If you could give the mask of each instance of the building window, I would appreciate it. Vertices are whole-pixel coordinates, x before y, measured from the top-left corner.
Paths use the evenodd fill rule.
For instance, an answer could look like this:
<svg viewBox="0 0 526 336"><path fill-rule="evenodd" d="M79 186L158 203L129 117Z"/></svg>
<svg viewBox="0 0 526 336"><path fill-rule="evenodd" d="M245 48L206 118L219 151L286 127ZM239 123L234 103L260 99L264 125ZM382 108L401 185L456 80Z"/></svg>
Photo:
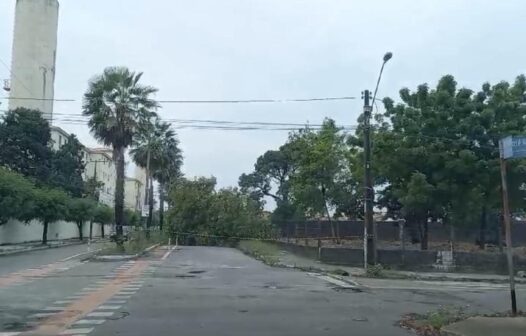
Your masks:
<svg viewBox="0 0 526 336"><path fill-rule="evenodd" d="M59 135L59 149L62 145L62 137L63 136Z"/></svg>

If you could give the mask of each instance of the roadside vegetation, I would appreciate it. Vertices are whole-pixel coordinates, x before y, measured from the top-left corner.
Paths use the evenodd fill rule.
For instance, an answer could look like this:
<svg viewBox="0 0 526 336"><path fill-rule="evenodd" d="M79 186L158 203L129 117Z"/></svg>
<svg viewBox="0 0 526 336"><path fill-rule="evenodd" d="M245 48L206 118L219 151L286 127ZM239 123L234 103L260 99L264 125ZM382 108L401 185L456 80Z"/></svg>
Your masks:
<svg viewBox="0 0 526 336"><path fill-rule="evenodd" d="M486 82L478 89L460 88L452 75L445 75L432 87L425 82L412 90L403 87L399 92L399 103L390 98L383 99L383 105L376 108L372 125L373 175L377 193L375 207L385 209L385 218L405 219L407 230L414 242L419 242L422 250L428 249L428 221L438 221L449 227L479 231L476 243L485 249L489 227L496 231L501 205L499 165L499 139L506 136L523 133L526 123L523 116L526 112L526 77L522 75L517 77L514 83L502 82L492 85ZM348 127L336 125L333 120L327 119L320 125L307 125L303 129L291 132L287 141L279 148L265 152L256 160L253 171L240 176L239 185L242 191L259 201L270 196L278 206L271 216L272 222L283 229L302 220L323 218L328 219L334 241L339 242L339 231L337 218L363 219L363 121L361 115L357 121L359 126L351 132ZM524 214L526 190L523 186L526 159L509 161L508 172L512 213Z"/></svg>
<svg viewBox="0 0 526 336"><path fill-rule="evenodd" d="M264 214L262 204L235 188L225 188L216 190L216 179L201 177L192 180L181 178L172 183L168 197L170 208L168 212L168 219L171 224L169 229L173 239L178 239L185 244L226 245L234 246L237 241L248 238L266 238L275 236L275 230Z"/></svg>
<svg viewBox="0 0 526 336"><path fill-rule="evenodd" d="M275 244L267 242L254 240L243 240L239 242L238 247L242 252L255 258L263 262L268 265L273 266L277 265L280 262L279 257L280 249Z"/></svg>

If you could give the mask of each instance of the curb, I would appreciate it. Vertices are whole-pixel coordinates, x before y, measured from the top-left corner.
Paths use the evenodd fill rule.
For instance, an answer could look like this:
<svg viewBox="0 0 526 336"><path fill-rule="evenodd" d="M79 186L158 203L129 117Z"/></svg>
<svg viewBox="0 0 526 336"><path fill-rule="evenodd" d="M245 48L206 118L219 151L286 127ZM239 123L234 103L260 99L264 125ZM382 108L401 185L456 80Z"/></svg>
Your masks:
<svg viewBox="0 0 526 336"><path fill-rule="evenodd" d="M485 278L454 277L443 276L441 277L437 277L421 275L417 275L393 274L385 276L375 277L368 276L364 274L356 274L350 273L353 277L368 279L366 278L379 279L408 280L421 281L435 281L439 282L443 281L462 282L478 282L482 283L503 284L509 284L508 280L503 279ZM515 283L520 284L526 284L526 279L515 276Z"/></svg>
<svg viewBox="0 0 526 336"><path fill-rule="evenodd" d="M42 250L57 248L65 247L69 246L87 244L84 242L73 242L71 243L62 244L54 246L50 245L42 246L37 246L32 248L26 249L21 249L12 251L0 252L0 258L1 256L5 256L24 253Z"/></svg>
<svg viewBox="0 0 526 336"><path fill-rule="evenodd" d="M134 260L147 253L154 249L160 245L161 244L157 243L155 244L150 246L144 249L142 252L131 255L104 255L92 257L91 259L97 261L105 262L124 261Z"/></svg>

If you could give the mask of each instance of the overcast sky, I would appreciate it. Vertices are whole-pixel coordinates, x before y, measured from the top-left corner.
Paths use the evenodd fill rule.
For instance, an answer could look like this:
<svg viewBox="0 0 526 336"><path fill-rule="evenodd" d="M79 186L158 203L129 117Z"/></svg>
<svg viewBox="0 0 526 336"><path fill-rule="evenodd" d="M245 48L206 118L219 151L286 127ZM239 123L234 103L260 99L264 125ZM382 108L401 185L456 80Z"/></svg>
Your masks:
<svg viewBox="0 0 526 336"><path fill-rule="evenodd" d="M77 99L72 103L55 103L55 113L80 114L82 96L91 77L111 65L123 65L144 73L143 82L159 88L158 99L270 99L336 96L359 96L363 88L373 89L383 54L391 50L394 56L386 68L378 96L390 96L398 100L397 91L404 86L412 88L425 81L433 85L443 74L453 74L461 86L477 89L485 81L512 80L526 69L525 23L526 1L415 0L411 1L290 0L60 0L60 9L55 97ZM239 174L251 171L256 158L267 150L279 147L287 137L286 131L220 131L182 130L178 132L185 158L184 171L188 176L215 175L220 186L236 185ZM355 124L363 102L358 99L353 101L334 102L230 105L164 105L159 114L166 118L319 123L326 117L334 118L340 124ZM0 59L10 66L15 0L0 0ZM58 121L54 124L76 134L87 146L97 146L86 127ZM0 64L0 79L9 78L8 70Z"/></svg>

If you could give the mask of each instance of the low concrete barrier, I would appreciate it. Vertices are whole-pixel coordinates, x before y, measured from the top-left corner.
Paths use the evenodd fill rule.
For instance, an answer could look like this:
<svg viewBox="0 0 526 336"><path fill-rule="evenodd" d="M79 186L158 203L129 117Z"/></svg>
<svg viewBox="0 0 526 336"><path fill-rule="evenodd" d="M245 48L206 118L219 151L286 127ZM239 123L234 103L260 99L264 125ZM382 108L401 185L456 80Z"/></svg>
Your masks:
<svg viewBox="0 0 526 336"><path fill-rule="evenodd" d="M313 246L305 246L282 242L276 242L280 247L285 250L297 255L313 259L319 260L324 263L358 267L363 267L363 249L334 247L323 247L319 249ZM407 250L403 252L399 250L378 250L378 262L383 265L396 269L417 270L448 270L444 268L437 267L438 251L432 251ZM453 266L449 269L461 272L470 272L500 274L507 274L507 270L506 255L499 253L477 252L453 252ZM516 270L526 270L526 257L514 256Z"/></svg>

